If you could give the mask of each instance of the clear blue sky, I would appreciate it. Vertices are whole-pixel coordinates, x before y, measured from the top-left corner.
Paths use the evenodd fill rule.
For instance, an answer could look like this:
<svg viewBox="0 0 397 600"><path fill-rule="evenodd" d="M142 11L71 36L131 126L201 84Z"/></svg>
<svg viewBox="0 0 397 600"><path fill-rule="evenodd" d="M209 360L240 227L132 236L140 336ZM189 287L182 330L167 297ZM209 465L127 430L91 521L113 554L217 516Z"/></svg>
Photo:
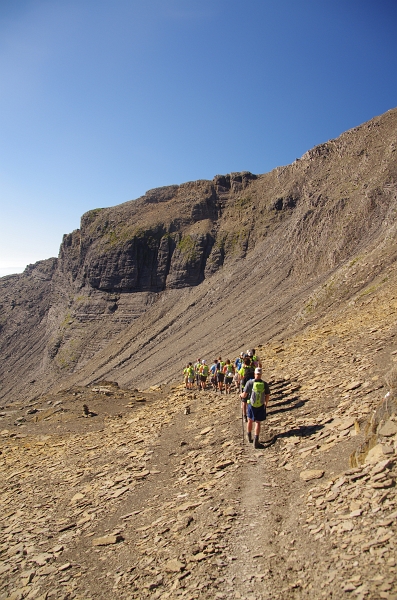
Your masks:
<svg viewBox="0 0 397 600"><path fill-rule="evenodd" d="M289 163L309 149L397 105L397 1L391 0L112 0L0 0L0 275L19 270L29 263L57 255L62 235L79 227L80 216L89 209L115 205L142 195L148 189L245 169L259 174Z"/></svg>

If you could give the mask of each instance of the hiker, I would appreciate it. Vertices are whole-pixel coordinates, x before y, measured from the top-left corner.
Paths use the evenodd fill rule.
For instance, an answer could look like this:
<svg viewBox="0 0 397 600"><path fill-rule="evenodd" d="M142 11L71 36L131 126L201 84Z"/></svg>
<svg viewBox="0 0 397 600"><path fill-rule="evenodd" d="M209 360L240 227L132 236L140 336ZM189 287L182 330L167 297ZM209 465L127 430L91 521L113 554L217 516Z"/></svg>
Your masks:
<svg viewBox="0 0 397 600"><path fill-rule="evenodd" d="M233 380L235 370L233 365L231 363L230 359L227 359L223 369L225 380L224 378L225 386L225 393L230 395L231 391L231 387Z"/></svg>
<svg viewBox="0 0 397 600"><path fill-rule="evenodd" d="M250 379L245 385L244 390L241 394L241 398L247 402L247 414L248 418L247 427L247 435L249 442L254 441L254 447L258 449L262 447L259 441L260 430L262 421L266 420L266 410L270 396L270 389L268 383L262 380L262 368L256 367L254 375L254 379ZM253 423L255 423L254 439L253 441L252 434Z"/></svg>
<svg viewBox="0 0 397 600"><path fill-rule="evenodd" d="M239 371L243 363L244 354L242 351L239 356L236 359L234 363L235 370L238 371Z"/></svg>
<svg viewBox="0 0 397 600"><path fill-rule="evenodd" d="M188 369L189 365L187 364L183 370L183 374L185 387L187 390L188 386Z"/></svg>
<svg viewBox="0 0 397 600"><path fill-rule="evenodd" d="M240 376L237 370L235 370L234 376L233 378L236 389L237 394L239 394L241 390L240 387Z"/></svg>
<svg viewBox="0 0 397 600"><path fill-rule="evenodd" d="M192 362L189 362L187 368L187 373L188 379L187 388L189 389L193 389L194 377L194 368Z"/></svg>
<svg viewBox="0 0 397 600"><path fill-rule="evenodd" d="M225 376L223 371L224 363L221 358L222 357L219 357L216 368L216 372L217 384L218 389L221 394L223 393L223 389L224 381Z"/></svg>
<svg viewBox="0 0 397 600"><path fill-rule="evenodd" d="M206 381L209 373L209 369L207 364L205 360L202 360L202 364L201 364L199 372L200 374L200 389L205 390L206 386Z"/></svg>
<svg viewBox="0 0 397 600"><path fill-rule="evenodd" d="M216 375L217 367L217 359L214 359L214 361L211 366L209 370L211 377L211 383L215 391L216 391L217 387L217 379Z"/></svg>
<svg viewBox="0 0 397 600"><path fill-rule="evenodd" d="M244 352L241 352L239 356L236 359L234 363L235 371L234 380L238 395L241 391L240 380L240 376L239 372L241 368L243 365L244 356Z"/></svg>
<svg viewBox="0 0 397 600"><path fill-rule="evenodd" d="M244 390L246 383L250 380L254 379L254 369L251 364L251 360L249 357L245 357L244 360L243 365L240 370L239 373L241 390ZM247 402L246 398L242 398L242 396L240 396L242 400L241 404L242 414L245 421L247 422L248 419L247 414Z"/></svg>
<svg viewBox="0 0 397 600"><path fill-rule="evenodd" d="M256 354L256 350L254 349L253 349L249 352L251 352L251 360L254 366L262 368L262 365L259 358Z"/></svg>
<svg viewBox="0 0 397 600"><path fill-rule="evenodd" d="M195 376L197 388L200 389L201 385L200 384L200 372L201 362L201 358L197 358L197 360L195 364L194 365Z"/></svg>

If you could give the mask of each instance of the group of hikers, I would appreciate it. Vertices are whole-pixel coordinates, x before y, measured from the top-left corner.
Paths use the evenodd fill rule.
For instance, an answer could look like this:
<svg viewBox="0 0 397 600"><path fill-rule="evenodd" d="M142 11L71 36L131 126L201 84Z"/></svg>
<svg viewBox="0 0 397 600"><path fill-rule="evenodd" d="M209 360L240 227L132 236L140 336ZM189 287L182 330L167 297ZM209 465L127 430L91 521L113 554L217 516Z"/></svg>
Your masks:
<svg viewBox="0 0 397 600"><path fill-rule="evenodd" d="M261 422L266 419L266 409L270 396L270 389L268 383L262 380L262 365L254 349L241 352L232 364L230 359L223 361L221 357L215 359L210 367L205 359L198 358L195 363L189 362L183 370L184 380L186 389L206 390L208 388L220 393L231 394L233 386L240 396L241 402L242 419L247 423L247 435L249 442L253 442L254 448L261 448L259 441ZM251 435L254 427L254 437Z"/></svg>

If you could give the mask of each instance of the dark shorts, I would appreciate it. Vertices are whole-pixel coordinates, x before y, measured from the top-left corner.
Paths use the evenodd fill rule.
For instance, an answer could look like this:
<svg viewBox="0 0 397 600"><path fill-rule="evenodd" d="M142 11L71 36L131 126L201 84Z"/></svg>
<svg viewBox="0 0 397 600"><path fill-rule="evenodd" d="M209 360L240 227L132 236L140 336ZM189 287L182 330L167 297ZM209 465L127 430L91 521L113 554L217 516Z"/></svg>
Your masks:
<svg viewBox="0 0 397 600"><path fill-rule="evenodd" d="M264 421L266 418L266 410L265 405L263 405L257 408L252 407L249 403L247 406L247 417L252 420L255 421L259 421L257 422Z"/></svg>
<svg viewBox="0 0 397 600"><path fill-rule="evenodd" d="M224 373L218 372L217 375L217 379L219 382L223 382L224 381L224 377L225 377Z"/></svg>
<svg viewBox="0 0 397 600"><path fill-rule="evenodd" d="M207 376L205 375L200 375L200 379L202 382L206 382L207 378Z"/></svg>
<svg viewBox="0 0 397 600"><path fill-rule="evenodd" d="M225 377L225 383L226 385L230 385L233 381L233 377Z"/></svg>

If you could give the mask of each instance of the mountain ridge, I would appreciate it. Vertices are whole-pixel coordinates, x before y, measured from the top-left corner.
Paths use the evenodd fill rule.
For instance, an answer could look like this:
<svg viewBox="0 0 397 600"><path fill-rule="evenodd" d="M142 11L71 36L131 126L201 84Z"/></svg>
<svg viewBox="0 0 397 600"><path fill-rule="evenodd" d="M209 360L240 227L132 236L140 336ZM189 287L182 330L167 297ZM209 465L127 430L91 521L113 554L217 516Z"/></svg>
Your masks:
<svg viewBox="0 0 397 600"><path fill-rule="evenodd" d="M63 237L58 259L49 259L28 267L21 276L1 278L0 352L5 358L0 373L0 397L14 398L23 390L30 397L61 382L87 383L116 371L123 384L141 385L145 382L158 382L158 370L168 380L178 374L184 361L196 354L238 352L245 345L284 334L287 323L310 318L333 295L345 302L359 286L365 286L393 264L396 257L396 218L397 178L396 153L397 109L392 110L306 152L299 160L260 176L246 172L215 176L212 181L204 180L149 190L144 196L112 208L96 209L82 215L81 228ZM26 375L15 375L14 356ZM167 341L172 343L172 358L168 357ZM39 294L32 303L30 287ZM357 266L349 269L349 259ZM248 315L241 324L240 314ZM129 352L120 351L124 343ZM264 339L260 327L267 331Z"/></svg>

